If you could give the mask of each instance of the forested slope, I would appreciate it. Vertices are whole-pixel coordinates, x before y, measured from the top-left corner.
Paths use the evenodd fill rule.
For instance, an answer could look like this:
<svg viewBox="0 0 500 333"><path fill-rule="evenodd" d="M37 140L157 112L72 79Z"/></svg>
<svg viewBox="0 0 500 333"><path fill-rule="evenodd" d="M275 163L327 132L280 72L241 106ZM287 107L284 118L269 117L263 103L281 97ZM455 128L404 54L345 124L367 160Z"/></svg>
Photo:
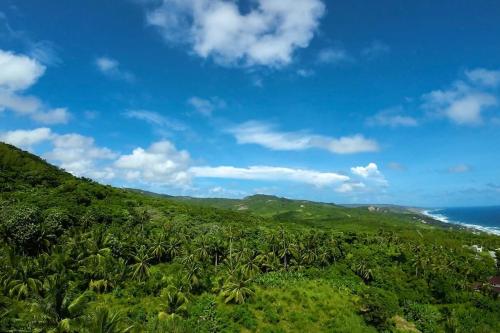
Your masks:
<svg viewBox="0 0 500 333"><path fill-rule="evenodd" d="M87 179L77 179L30 154L0 143L0 288L0 331L4 332L145 332L377 332L500 332L500 302L486 282L489 276L499 273L489 253L474 253L468 246L478 243L488 249L500 248L500 237L446 229L417 222L410 215L387 213L373 214L362 208L353 209L324 204L258 196L248 198L243 209L237 201L206 202L158 197L101 185Z"/></svg>

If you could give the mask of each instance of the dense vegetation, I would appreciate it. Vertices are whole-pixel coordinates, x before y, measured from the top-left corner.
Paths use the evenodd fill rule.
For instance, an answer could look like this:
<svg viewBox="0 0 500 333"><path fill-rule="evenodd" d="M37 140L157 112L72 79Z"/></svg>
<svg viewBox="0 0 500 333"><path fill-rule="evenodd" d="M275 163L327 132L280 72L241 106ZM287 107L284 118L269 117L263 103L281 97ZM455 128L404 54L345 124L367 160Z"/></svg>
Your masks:
<svg viewBox="0 0 500 333"><path fill-rule="evenodd" d="M488 277L499 273L489 253L475 253L469 246L477 243L488 249L500 249L500 237L444 228L439 225L421 223L421 217L409 213L371 212L364 208L345 208L327 204L288 200L266 196L253 196L242 201L226 200L201 200L159 197L101 185L86 179L77 179L30 154L0 142L0 331L5 332L278 332L419 332L500 332L500 301L486 283ZM478 283L479 291L473 290L472 285Z"/></svg>

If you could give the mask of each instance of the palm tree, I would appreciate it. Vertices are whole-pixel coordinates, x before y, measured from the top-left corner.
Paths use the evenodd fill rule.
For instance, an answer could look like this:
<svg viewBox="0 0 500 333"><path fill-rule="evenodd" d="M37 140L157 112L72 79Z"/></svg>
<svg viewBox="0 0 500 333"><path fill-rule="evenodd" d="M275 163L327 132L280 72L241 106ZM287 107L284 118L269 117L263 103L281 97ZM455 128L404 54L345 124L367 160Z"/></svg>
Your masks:
<svg viewBox="0 0 500 333"><path fill-rule="evenodd" d="M188 299L181 290L172 285L167 288L161 291L161 297L164 301L163 305L165 308L165 312L160 312L159 317L161 318L167 315L171 319L177 315L185 313L187 311L187 307Z"/></svg>
<svg viewBox="0 0 500 333"><path fill-rule="evenodd" d="M201 285L201 266L193 254L191 254L183 258L182 263L184 266L185 273L185 277L184 281L188 284L188 290L197 290Z"/></svg>
<svg viewBox="0 0 500 333"><path fill-rule="evenodd" d="M93 293L85 292L73 299L71 297L72 293L72 289L65 276L59 274L55 274L46 278L44 282L45 297L38 297L33 300L30 308L31 320L34 325L45 329L49 327L54 327L54 332L71 332L78 331L83 318L83 314L89 303L93 297Z"/></svg>
<svg viewBox="0 0 500 333"><path fill-rule="evenodd" d="M151 215L150 214L146 208L144 208L137 211L137 221L140 227L142 234L144 231L144 226L148 223L149 223L151 219Z"/></svg>
<svg viewBox="0 0 500 333"><path fill-rule="evenodd" d="M145 247L143 245L132 257L135 263L131 266L132 274L132 278L139 281L143 281L149 276L150 272L150 266L149 262L151 258L148 254Z"/></svg>
<svg viewBox="0 0 500 333"><path fill-rule="evenodd" d="M182 245L181 241L173 237L169 239L167 243L166 248L169 259L169 260L173 260L176 256L178 256L181 251L181 245Z"/></svg>
<svg viewBox="0 0 500 333"><path fill-rule="evenodd" d="M352 268L356 275L357 275L362 278L365 282L371 281L373 278L373 273L372 269L369 268L367 263L363 260L353 264Z"/></svg>
<svg viewBox="0 0 500 333"><path fill-rule="evenodd" d="M292 251L293 247L289 239L289 237L285 232L284 228L282 226L280 230L281 236L280 243L279 256L283 262L285 270L288 270L288 267L290 259L292 255Z"/></svg>
<svg viewBox="0 0 500 333"><path fill-rule="evenodd" d="M279 269L280 263L278 256L273 252L269 252L267 253L263 253L259 254L256 258L256 260L259 265L264 272L274 271Z"/></svg>
<svg viewBox="0 0 500 333"><path fill-rule="evenodd" d="M7 283L7 288L10 296L19 299L23 299L33 295L38 295L42 290L43 283L36 274L33 269L30 269L29 264L24 260L19 263L18 268L14 269L13 276ZM36 262L34 261L31 265L36 267Z"/></svg>
<svg viewBox="0 0 500 333"><path fill-rule="evenodd" d="M221 293L224 298L225 303L230 303L243 304L247 298L251 296L254 292L249 286L251 282L251 279L247 279L241 271L239 271L235 277L229 278L225 282L222 287L222 291Z"/></svg>
<svg viewBox="0 0 500 333"><path fill-rule="evenodd" d="M217 237L213 237L211 240L209 248L211 256L213 257L215 268L217 269L222 257L223 257L225 253L225 249L224 244L221 239Z"/></svg>
<svg viewBox="0 0 500 333"><path fill-rule="evenodd" d="M253 277L259 272L259 268L257 256L258 256L257 252L254 250L245 249L241 257L241 263L242 261L241 269L245 276L249 277Z"/></svg>
<svg viewBox="0 0 500 333"><path fill-rule="evenodd" d="M129 332L133 327L133 325L123 328L123 324L124 320L121 314L117 312L111 314L107 308L102 307L95 310L93 314L89 316L83 328L83 332L96 333L108 333Z"/></svg>
<svg viewBox="0 0 500 333"><path fill-rule="evenodd" d="M195 252L197 257L200 261L204 261L210 257L210 246L208 238L204 235L202 235L196 240L195 245Z"/></svg>
<svg viewBox="0 0 500 333"><path fill-rule="evenodd" d="M166 239L164 234L160 234L160 236L156 237L153 241L153 245L151 246L149 250L151 254L156 260L157 262L161 262L165 257L166 256L168 251Z"/></svg>

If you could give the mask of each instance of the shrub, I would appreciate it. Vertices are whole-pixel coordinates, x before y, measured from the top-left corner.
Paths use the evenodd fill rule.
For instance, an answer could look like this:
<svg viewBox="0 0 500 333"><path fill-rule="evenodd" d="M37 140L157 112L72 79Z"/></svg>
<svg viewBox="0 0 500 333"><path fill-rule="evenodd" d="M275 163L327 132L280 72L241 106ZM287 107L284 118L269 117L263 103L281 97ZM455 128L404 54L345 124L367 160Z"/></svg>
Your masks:
<svg viewBox="0 0 500 333"><path fill-rule="evenodd" d="M389 319L393 317L397 313L399 309L397 296L394 293L377 288L368 288L362 295L362 302L363 302L361 311L364 317L366 322L375 326L380 329L385 329L388 327Z"/></svg>
<svg viewBox="0 0 500 333"><path fill-rule="evenodd" d="M20 206L14 206L7 210L2 218L1 231L3 238L5 238L7 242L19 248L24 252L32 254L39 248L39 243L41 236L41 217L40 212L36 207Z"/></svg>

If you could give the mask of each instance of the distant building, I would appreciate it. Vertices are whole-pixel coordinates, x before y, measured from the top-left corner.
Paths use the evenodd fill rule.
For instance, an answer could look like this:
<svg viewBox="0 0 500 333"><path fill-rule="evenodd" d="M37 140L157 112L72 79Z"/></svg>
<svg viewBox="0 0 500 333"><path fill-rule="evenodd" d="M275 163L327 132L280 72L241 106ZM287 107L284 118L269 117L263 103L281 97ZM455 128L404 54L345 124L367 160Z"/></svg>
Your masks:
<svg viewBox="0 0 500 333"><path fill-rule="evenodd" d="M478 253L482 253L483 251L483 247L478 245L473 245L472 244L471 249L477 252Z"/></svg>
<svg viewBox="0 0 500 333"><path fill-rule="evenodd" d="M490 277L489 282L492 288L495 292L500 294L500 276L495 276L491 278Z"/></svg>
<svg viewBox="0 0 500 333"><path fill-rule="evenodd" d="M500 276L494 276L489 279L487 283L476 282L471 285L471 286L474 291L479 291L483 289L485 287L491 287L492 290L498 294L500 294Z"/></svg>

